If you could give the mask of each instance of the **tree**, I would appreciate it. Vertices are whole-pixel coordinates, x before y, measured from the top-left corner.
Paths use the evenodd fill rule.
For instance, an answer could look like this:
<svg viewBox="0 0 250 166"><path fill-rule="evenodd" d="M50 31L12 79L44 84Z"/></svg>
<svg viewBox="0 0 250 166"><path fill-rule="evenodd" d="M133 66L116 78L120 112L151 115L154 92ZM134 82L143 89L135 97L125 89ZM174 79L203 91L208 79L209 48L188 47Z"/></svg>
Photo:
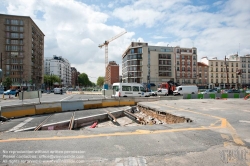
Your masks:
<svg viewBox="0 0 250 166"><path fill-rule="evenodd" d="M12 82L11 78L7 77L6 78L3 82L3 84L7 89L11 89L10 88L12 84Z"/></svg>
<svg viewBox="0 0 250 166"><path fill-rule="evenodd" d="M52 85L56 82L58 82L60 85L61 81L61 80L58 76L54 75L44 75L44 83L48 86Z"/></svg>
<svg viewBox="0 0 250 166"><path fill-rule="evenodd" d="M80 84L81 85L85 87L90 86L92 86L92 84L88 77L89 76L85 73L81 73L78 77L78 81Z"/></svg>
<svg viewBox="0 0 250 166"><path fill-rule="evenodd" d="M100 87L102 87L104 83L104 77L100 77L100 75L97 80L97 85Z"/></svg>

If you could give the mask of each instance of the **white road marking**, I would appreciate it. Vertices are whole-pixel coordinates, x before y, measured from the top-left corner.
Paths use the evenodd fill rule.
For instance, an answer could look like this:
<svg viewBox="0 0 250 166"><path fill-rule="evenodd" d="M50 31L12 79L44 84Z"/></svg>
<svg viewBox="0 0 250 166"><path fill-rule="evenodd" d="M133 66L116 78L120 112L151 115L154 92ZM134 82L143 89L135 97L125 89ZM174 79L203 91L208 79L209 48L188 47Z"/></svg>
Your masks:
<svg viewBox="0 0 250 166"><path fill-rule="evenodd" d="M75 95L76 94L72 95L71 95L60 100L61 101L65 100L66 99Z"/></svg>
<svg viewBox="0 0 250 166"><path fill-rule="evenodd" d="M27 118L26 120L17 125L11 129L6 132L11 132L19 129L26 124L32 120L34 118Z"/></svg>
<svg viewBox="0 0 250 166"><path fill-rule="evenodd" d="M145 158L143 157L131 157L127 158L116 158L115 161L116 166L147 166L147 164L145 163L147 163Z"/></svg>
<svg viewBox="0 0 250 166"><path fill-rule="evenodd" d="M250 123L250 121L240 120L239 121L239 122L246 123Z"/></svg>

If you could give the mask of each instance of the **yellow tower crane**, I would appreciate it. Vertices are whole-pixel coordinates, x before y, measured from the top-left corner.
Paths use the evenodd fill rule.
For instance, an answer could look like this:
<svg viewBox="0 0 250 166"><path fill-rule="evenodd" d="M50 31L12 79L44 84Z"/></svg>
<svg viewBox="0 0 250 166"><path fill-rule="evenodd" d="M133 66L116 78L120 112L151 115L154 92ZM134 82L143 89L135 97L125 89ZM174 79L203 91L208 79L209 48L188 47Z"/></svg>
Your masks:
<svg viewBox="0 0 250 166"><path fill-rule="evenodd" d="M97 47L103 48L101 47L105 46L105 71L104 69L105 73L105 84L107 80L106 79L106 68L108 64L108 44L112 41L118 38L128 32L125 31L121 33L117 35L106 41L102 44L101 44Z"/></svg>

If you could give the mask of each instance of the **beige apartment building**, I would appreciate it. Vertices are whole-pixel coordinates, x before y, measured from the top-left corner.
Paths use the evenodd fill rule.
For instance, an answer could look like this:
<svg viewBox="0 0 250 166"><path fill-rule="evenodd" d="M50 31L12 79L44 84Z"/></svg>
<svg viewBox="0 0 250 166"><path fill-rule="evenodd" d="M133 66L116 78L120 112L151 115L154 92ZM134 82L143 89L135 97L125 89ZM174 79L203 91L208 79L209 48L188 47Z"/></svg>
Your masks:
<svg viewBox="0 0 250 166"><path fill-rule="evenodd" d="M156 86L164 82L173 81L182 84L196 84L197 77L197 57L196 48L183 48L179 47L157 46L149 46L148 43L132 42L122 56L122 76L123 82L132 82L146 84L151 84L151 86Z"/></svg>
<svg viewBox="0 0 250 166"><path fill-rule="evenodd" d="M209 66L209 74L208 72L209 78L209 89L214 88L216 87L229 89L227 88L240 88L240 82L239 78L240 76L236 73L239 71L240 67L240 58L237 56L239 55L232 55L225 59L220 60L216 58L214 58L210 60L206 57L202 57L201 61Z"/></svg>
<svg viewBox="0 0 250 166"><path fill-rule="evenodd" d="M1 81L4 81L6 77L10 77L12 81L12 86L17 87L22 86L31 87L37 89L42 87L43 81L43 74L44 44L44 34L29 16L24 16L8 15L0 14L0 42L1 62L0 67L3 71L3 77Z"/></svg>

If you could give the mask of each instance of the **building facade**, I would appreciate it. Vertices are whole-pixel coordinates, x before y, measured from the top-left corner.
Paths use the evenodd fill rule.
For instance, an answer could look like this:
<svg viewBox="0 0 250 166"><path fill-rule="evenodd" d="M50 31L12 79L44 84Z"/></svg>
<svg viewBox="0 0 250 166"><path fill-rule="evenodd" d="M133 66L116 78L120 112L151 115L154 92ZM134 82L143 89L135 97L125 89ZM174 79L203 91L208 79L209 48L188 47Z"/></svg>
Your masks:
<svg viewBox="0 0 250 166"><path fill-rule="evenodd" d="M122 76L123 82L129 82L142 83L146 84L149 83L157 85L160 83L170 81L174 81L175 77L174 62L175 60L174 49L173 47L155 46L148 46L148 43L132 42L131 44L122 56L123 61L122 68Z"/></svg>
<svg viewBox="0 0 250 166"><path fill-rule="evenodd" d="M239 77L237 73L238 69L240 69L240 63L238 55L232 55L228 57L230 58L225 58L224 60L220 60L216 58L216 57L210 60L206 57L202 57L201 61L209 66L209 88L211 89L217 87L221 88L222 89L236 88L240 88L240 82Z"/></svg>
<svg viewBox="0 0 250 166"><path fill-rule="evenodd" d="M117 62L114 61L110 61L107 67L106 68L106 81L109 86L111 86L113 83L120 82L119 77L119 65L115 63Z"/></svg>
<svg viewBox="0 0 250 166"><path fill-rule="evenodd" d="M58 76L61 80L61 81L62 82L57 84L61 84L61 86L67 86L65 87L71 86L71 68L70 64L68 60L59 56L54 55L52 58L48 57L45 58L45 65L44 72L45 70L45 75L54 75Z"/></svg>
<svg viewBox="0 0 250 166"><path fill-rule="evenodd" d="M250 54L246 54L248 55L242 56L240 57L241 69L241 73L240 77L241 83L243 88L247 87L250 88Z"/></svg>
<svg viewBox="0 0 250 166"><path fill-rule="evenodd" d="M197 80L198 81L197 84L198 88L201 89L208 89L209 83L209 66L204 63L200 62L198 62L198 66L197 73L198 73Z"/></svg>
<svg viewBox="0 0 250 166"><path fill-rule="evenodd" d="M175 62L176 70L176 81L177 83L182 85L197 84L197 48L193 47L194 48L182 48L177 46L176 48L175 46L176 64Z"/></svg>
<svg viewBox="0 0 250 166"><path fill-rule="evenodd" d="M74 89L77 85L78 87L78 72L76 68L75 67L71 67L71 85Z"/></svg>
<svg viewBox="0 0 250 166"><path fill-rule="evenodd" d="M12 81L12 86L17 87L24 87L22 86L31 87L34 89L38 89L42 88L43 80L43 70L44 48L44 34L29 16L22 16L8 15L0 14L0 48L1 56L0 63L3 73L3 77L1 82L5 80L8 76Z"/></svg>
<svg viewBox="0 0 250 166"><path fill-rule="evenodd" d="M134 82L138 83L151 84L151 86L158 85L164 82L173 81L182 84L196 84L197 76L197 52L196 48L182 48L178 47L158 46L149 46L148 43L132 42L131 44L123 54L122 57L122 72L123 82Z"/></svg>

